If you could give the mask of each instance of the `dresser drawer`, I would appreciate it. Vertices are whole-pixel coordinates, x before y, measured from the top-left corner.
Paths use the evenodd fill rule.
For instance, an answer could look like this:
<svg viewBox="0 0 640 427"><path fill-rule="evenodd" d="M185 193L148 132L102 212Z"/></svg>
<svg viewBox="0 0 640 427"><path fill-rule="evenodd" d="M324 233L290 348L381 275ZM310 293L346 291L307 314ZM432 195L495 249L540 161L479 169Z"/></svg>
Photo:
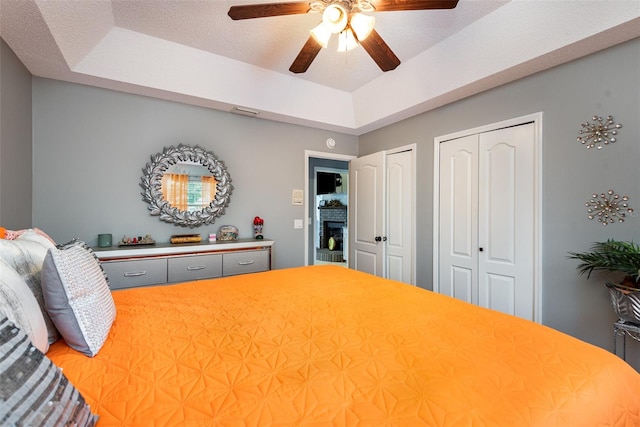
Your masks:
<svg viewBox="0 0 640 427"><path fill-rule="evenodd" d="M200 255L177 257L168 259L168 282L179 282L220 277L222 276L222 254L214 254L210 255Z"/></svg>
<svg viewBox="0 0 640 427"><path fill-rule="evenodd" d="M130 260L122 261L112 261L102 262L102 266L106 273L112 290L144 286L167 283L167 258L160 258L158 259Z"/></svg>
<svg viewBox="0 0 640 427"><path fill-rule="evenodd" d="M223 254L223 274L226 276L264 271L265 271L270 269L269 260L269 251L266 249L262 250L243 251Z"/></svg>

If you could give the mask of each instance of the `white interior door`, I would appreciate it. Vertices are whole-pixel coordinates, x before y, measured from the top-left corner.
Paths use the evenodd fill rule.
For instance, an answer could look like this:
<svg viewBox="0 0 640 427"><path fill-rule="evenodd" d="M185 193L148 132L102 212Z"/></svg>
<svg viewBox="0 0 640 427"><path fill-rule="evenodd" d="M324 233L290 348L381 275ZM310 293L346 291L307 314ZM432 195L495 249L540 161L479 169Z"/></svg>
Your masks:
<svg viewBox="0 0 640 427"><path fill-rule="evenodd" d="M440 143L440 213L439 234L440 238L439 255L439 292L472 303L477 303L478 226L477 209L478 143L478 135L473 135Z"/></svg>
<svg viewBox="0 0 640 427"><path fill-rule="evenodd" d="M535 316L534 244L535 240L535 125L531 123L458 138L440 143L439 151L439 218L438 233L439 239L438 286L439 292L476 304L533 320Z"/></svg>
<svg viewBox="0 0 640 427"><path fill-rule="evenodd" d="M415 285L413 257L414 253L414 196L415 192L414 185L414 150L409 150L396 153L388 154L386 158L386 169L387 183L386 194L387 216L386 231L383 237L383 243L386 243L386 277L395 280Z"/></svg>
<svg viewBox="0 0 640 427"><path fill-rule="evenodd" d="M385 276L384 259L385 246L382 241L385 223L384 201L385 181L385 155L383 151L351 160L349 170L350 202L349 217L350 239L348 260L350 268L383 277Z"/></svg>
<svg viewBox="0 0 640 427"><path fill-rule="evenodd" d="M479 238L478 246L483 249L479 254L478 273L479 305L530 319L534 317L534 196L534 124L523 125L479 134L479 192L478 201Z"/></svg>

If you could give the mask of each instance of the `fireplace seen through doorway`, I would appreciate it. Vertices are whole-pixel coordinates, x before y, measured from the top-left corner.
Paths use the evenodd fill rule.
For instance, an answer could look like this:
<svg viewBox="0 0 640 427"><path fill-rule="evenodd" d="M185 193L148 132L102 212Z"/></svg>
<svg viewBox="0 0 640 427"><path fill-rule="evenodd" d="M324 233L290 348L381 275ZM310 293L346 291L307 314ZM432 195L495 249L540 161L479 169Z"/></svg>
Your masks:
<svg viewBox="0 0 640 427"><path fill-rule="evenodd" d="M317 250L317 260L331 262L345 262L346 258L344 237L344 233L347 217L347 206L329 206L319 207L320 213L319 247ZM333 238L335 245L330 250L329 240Z"/></svg>

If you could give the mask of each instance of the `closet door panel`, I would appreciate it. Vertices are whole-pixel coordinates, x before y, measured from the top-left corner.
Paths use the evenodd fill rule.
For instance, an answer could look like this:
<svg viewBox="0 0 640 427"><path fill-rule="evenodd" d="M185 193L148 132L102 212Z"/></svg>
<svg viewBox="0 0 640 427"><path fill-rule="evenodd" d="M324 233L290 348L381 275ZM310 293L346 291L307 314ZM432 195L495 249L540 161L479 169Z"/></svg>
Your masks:
<svg viewBox="0 0 640 427"><path fill-rule="evenodd" d="M478 258L477 231L477 165L478 139L477 134L440 144L440 221L439 228L440 292L473 303L477 303L477 264Z"/></svg>
<svg viewBox="0 0 640 427"><path fill-rule="evenodd" d="M413 258L414 247L413 243L414 229L414 184L413 151L406 151L387 155L386 160L387 187L386 192L386 230L384 235L386 247L386 269L388 278L406 283L414 284L413 269Z"/></svg>
<svg viewBox="0 0 640 427"><path fill-rule="evenodd" d="M505 276L494 274L487 274L486 279L486 284L481 291L486 293L479 298L487 302L486 306L499 311L507 313L514 313L515 311L516 300L515 295L515 278L512 276Z"/></svg>
<svg viewBox="0 0 640 427"><path fill-rule="evenodd" d="M451 266L450 278L451 276L450 284L451 292L449 295L455 298L463 300L463 301L472 302L473 296L473 289L475 286L475 278L474 269L464 268L457 266Z"/></svg>
<svg viewBox="0 0 640 427"><path fill-rule="evenodd" d="M516 148L502 142L480 152L480 202L482 206L480 210L480 224L484 225L481 230L486 240L478 242L486 247L486 260L513 265L515 256L515 217L516 213L515 200Z"/></svg>
<svg viewBox="0 0 640 427"><path fill-rule="evenodd" d="M350 234L349 251L349 266L357 270L380 276L385 277L384 265L385 247L377 238L381 239L384 232L385 222L384 196L385 192L385 157L384 152L380 152L358 158L351 161L349 180L351 198L349 212Z"/></svg>
<svg viewBox="0 0 640 427"><path fill-rule="evenodd" d="M534 313L533 243L534 223L533 189L534 165L534 140L533 123L479 134L479 148L478 245L484 249L479 254L478 271L479 305L527 318L532 320Z"/></svg>

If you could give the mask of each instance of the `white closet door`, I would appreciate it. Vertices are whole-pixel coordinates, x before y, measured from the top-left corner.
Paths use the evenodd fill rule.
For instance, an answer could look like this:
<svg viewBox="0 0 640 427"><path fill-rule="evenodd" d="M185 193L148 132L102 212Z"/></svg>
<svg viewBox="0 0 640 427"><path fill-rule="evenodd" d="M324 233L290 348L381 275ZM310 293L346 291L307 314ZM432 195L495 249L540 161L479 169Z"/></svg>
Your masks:
<svg viewBox="0 0 640 427"><path fill-rule="evenodd" d="M477 207L478 145L478 135L470 136L440 143L440 213L439 234L440 238L439 261L439 292L472 303L477 303L477 279L478 247L477 241L478 231Z"/></svg>
<svg viewBox="0 0 640 427"><path fill-rule="evenodd" d="M442 142L439 148L440 169L439 182L439 241L438 286L439 292L479 305L531 320L535 317L534 243L535 239L535 126L531 123L477 134Z"/></svg>
<svg viewBox="0 0 640 427"><path fill-rule="evenodd" d="M530 319L534 318L534 274L533 269L534 251L534 126L532 123L479 134L479 208L478 212L479 232L478 246L483 249L479 254L478 273L479 305Z"/></svg>

